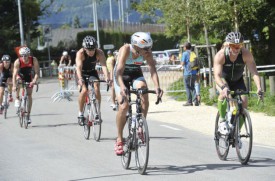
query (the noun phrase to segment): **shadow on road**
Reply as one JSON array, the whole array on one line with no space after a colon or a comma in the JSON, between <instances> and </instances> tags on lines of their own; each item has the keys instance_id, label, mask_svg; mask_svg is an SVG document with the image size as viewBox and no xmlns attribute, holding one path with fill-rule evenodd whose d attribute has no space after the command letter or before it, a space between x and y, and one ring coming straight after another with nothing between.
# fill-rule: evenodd
<instances>
[{"instance_id":1,"label":"shadow on road","mask_svg":"<svg viewBox=\"0 0 275 181\"><path fill-rule=\"evenodd\" d=\"M147 168L147 175L151 175L149 174L156 175L154 174L161 175L170 175L183 174L187 174L208 170L234 170L245 167L257 168L274 167L275 167L275 160L268 158L258 158L252 160L247 164L249 165L241 165L240 163L232 164L227 164L224 162L225 164L207 164L197 165L177 166L169 165L155 166L151 166ZM269 164L266 163L271 163Z\"/></svg>"},{"instance_id":2,"label":"shadow on road","mask_svg":"<svg viewBox=\"0 0 275 181\"><path fill-rule=\"evenodd\" d=\"M77 123L66 123L62 124L58 124L46 125L42 125L30 126L33 128L47 128L52 127L67 126L75 126L79 124Z\"/></svg>"}]
</instances>

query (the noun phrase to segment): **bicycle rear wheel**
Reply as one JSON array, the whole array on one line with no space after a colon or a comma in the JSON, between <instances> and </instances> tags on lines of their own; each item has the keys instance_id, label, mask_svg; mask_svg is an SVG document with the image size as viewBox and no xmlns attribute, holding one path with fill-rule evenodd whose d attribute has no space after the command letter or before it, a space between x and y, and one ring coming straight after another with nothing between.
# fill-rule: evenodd
<instances>
[{"instance_id":1,"label":"bicycle rear wheel","mask_svg":"<svg viewBox=\"0 0 275 181\"><path fill-rule=\"evenodd\" d=\"M99 109L99 105L98 100L94 100L96 101L92 103L91 108L92 120L93 120L92 124L93 132L94 139L97 141L99 141L101 136L101 127L102 123L101 116Z\"/></svg>"},{"instance_id":2,"label":"bicycle rear wheel","mask_svg":"<svg viewBox=\"0 0 275 181\"><path fill-rule=\"evenodd\" d=\"M252 150L253 138L252 124L250 116L247 110L245 108L243 111L243 114L240 114L236 119L235 140L235 144L238 157L238 158L242 165L245 165L249 161Z\"/></svg>"},{"instance_id":3,"label":"bicycle rear wheel","mask_svg":"<svg viewBox=\"0 0 275 181\"><path fill-rule=\"evenodd\" d=\"M126 129L124 129L126 133L126 134L123 135L128 135L126 139L124 141L124 152L122 156L121 155L121 159L122 165L124 169L128 169L131 161L131 153L132 153L131 151L133 136L130 131L131 127L130 124L131 126L131 121L128 117L126 125L127 123L128 128Z\"/></svg>"},{"instance_id":4,"label":"bicycle rear wheel","mask_svg":"<svg viewBox=\"0 0 275 181\"><path fill-rule=\"evenodd\" d=\"M228 136L223 135L219 133L218 129L219 125L219 118L220 116L218 111L216 118L215 124L215 128L214 137L216 149L218 157L222 160L226 160L229 150L229 145L230 147Z\"/></svg>"},{"instance_id":5,"label":"bicycle rear wheel","mask_svg":"<svg viewBox=\"0 0 275 181\"><path fill-rule=\"evenodd\" d=\"M91 118L89 105L88 107L86 103L84 107L85 111L83 112L85 112L84 121L83 127L84 129L84 136L86 140L89 140L90 134L90 126Z\"/></svg>"},{"instance_id":6,"label":"bicycle rear wheel","mask_svg":"<svg viewBox=\"0 0 275 181\"><path fill-rule=\"evenodd\" d=\"M138 171L141 175L145 174L147 168L149 157L149 131L146 119L143 117L142 117L136 122L138 123L136 133L136 147L135 158Z\"/></svg>"}]
</instances>

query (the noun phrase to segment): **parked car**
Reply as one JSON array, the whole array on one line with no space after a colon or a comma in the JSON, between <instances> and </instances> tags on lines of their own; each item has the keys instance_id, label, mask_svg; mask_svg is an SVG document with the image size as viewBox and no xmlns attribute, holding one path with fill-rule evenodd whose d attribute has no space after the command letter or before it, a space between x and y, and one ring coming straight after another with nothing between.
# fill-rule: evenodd
<instances>
[{"instance_id":1,"label":"parked car","mask_svg":"<svg viewBox=\"0 0 275 181\"><path fill-rule=\"evenodd\" d=\"M165 53L168 58L169 56L168 61L169 59L169 64L180 64L181 58L180 54L179 49L167 49L169 50L164 50Z\"/></svg>"},{"instance_id":2,"label":"parked car","mask_svg":"<svg viewBox=\"0 0 275 181\"><path fill-rule=\"evenodd\" d=\"M161 51L152 51L153 57L157 64L159 65L163 65L168 64L169 60L169 58L166 53L167 52Z\"/></svg>"}]
</instances>

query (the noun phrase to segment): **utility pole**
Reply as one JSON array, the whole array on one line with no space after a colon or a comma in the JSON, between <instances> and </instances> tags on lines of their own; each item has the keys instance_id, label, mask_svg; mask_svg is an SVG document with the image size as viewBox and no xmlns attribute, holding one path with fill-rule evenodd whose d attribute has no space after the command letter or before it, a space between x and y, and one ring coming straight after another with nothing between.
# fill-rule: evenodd
<instances>
[{"instance_id":1,"label":"utility pole","mask_svg":"<svg viewBox=\"0 0 275 181\"><path fill-rule=\"evenodd\" d=\"M96 28L95 27L97 34L97 38L98 48L100 48L100 40L99 33L98 24L97 9L97 5L96 0L93 0L93 4L94 18L94 24Z\"/></svg>"},{"instance_id":2,"label":"utility pole","mask_svg":"<svg viewBox=\"0 0 275 181\"><path fill-rule=\"evenodd\" d=\"M21 46L25 45L24 44L24 35L23 28L22 17L21 4L21 0L19 0L17 1L18 5L18 9L19 19L20 32Z\"/></svg>"},{"instance_id":3,"label":"utility pole","mask_svg":"<svg viewBox=\"0 0 275 181\"><path fill-rule=\"evenodd\" d=\"M109 0L110 12L110 18L111 24L113 22L112 9L112 2L111 1L113 0Z\"/></svg>"}]
</instances>

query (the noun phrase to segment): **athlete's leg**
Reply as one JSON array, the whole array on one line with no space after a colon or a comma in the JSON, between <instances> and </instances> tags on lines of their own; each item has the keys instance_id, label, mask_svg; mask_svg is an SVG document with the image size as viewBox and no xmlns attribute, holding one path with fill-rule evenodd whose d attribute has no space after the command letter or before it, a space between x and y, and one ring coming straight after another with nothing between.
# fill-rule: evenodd
<instances>
[{"instance_id":1,"label":"athlete's leg","mask_svg":"<svg viewBox=\"0 0 275 181\"><path fill-rule=\"evenodd\" d=\"M149 106L149 98L148 94L143 94L145 95L141 95L142 112L144 117L146 118ZM133 86L135 89L142 88L146 88L147 86L146 82L144 78L145 77L141 77L137 78L135 81L134 79Z\"/></svg>"}]
</instances>

